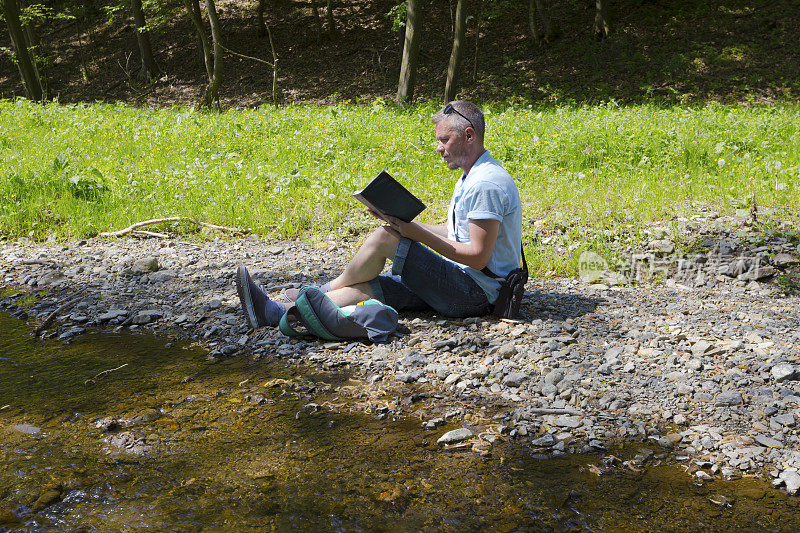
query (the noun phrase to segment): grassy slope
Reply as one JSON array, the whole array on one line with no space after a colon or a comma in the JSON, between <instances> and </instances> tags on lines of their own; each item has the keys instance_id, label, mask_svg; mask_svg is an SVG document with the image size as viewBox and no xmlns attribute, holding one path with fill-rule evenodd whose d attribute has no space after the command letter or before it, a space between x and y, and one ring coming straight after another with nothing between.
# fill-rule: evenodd
<instances>
[{"instance_id":1,"label":"grassy slope","mask_svg":"<svg viewBox=\"0 0 800 533\"><path fill-rule=\"evenodd\" d=\"M371 223L348 195L386 166L430 206L423 219L441 221L457 173L448 172L435 152L429 106L296 106L229 111L221 115L200 113L178 107L153 109L104 104L69 106L51 104L43 107L21 101L0 101L0 232L4 237L87 236L153 217L187 215L221 224L252 228L265 236L286 237L302 233L323 236L363 230ZM603 105L578 107L489 107L487 145L518 181L527 218L570 227L570 249L536 258L536 270L574 271L575 256L585 247L604 247L604 228L619 232L652 221L669 222L689 202L711 202L732 209L746 204L753 194L761 205L799 207L800 107L741 107L721 105L660 107Z\"/></svg>"}]
</instances>

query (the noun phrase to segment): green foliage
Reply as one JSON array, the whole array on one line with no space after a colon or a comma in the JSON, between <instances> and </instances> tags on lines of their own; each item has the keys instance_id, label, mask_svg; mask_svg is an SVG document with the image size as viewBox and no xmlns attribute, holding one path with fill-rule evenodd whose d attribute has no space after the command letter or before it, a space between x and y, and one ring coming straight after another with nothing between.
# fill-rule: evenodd
<instances>
[{"instance_id":1,"label":"green foliage","mask_svg":"<svg viewBox=\"0 0 800 533\"><path fill-rule=\"evenodd\" d=\"M21 100L0 102L0 235L6 237L58 235L80 237L120 228L144 219L181 215L230 226L248 227L262 235L279 239L303 234L321 238L368 230L374 224L350 195L386 167L429 205L421 220L438 223L444 218L457 173L448 171L437 154L430 116L437 109L427 105L396 107L378 99L367 107L302 105L207 114L183 108L149 109L99 103L90 105L38 105ZM798 207L800 175L800 108L793 106L761 107L724 106L599 106L534 108L520 101L487 106L487 149L503 162L519 185L526 217L538 221L524 226L532 268L539 273L573 272L580 252L589 248L609 256L639 237L641 229L653 221L666 225L677 216L690 216L697 202L732 211L744 207L755 194L758 205Z\"/></svg>"},{"instance_id":2,"label":"green foliage","mask_svg":"<svg viewBox=\"0 0 800 533\"><path fill-rule=\"evenodd\" d=\"M387 14L387 18L392 22L392 31L398 31L406 25L407 15L407 0L404 0L392 7Z\"/></svg>"}]
</instances>

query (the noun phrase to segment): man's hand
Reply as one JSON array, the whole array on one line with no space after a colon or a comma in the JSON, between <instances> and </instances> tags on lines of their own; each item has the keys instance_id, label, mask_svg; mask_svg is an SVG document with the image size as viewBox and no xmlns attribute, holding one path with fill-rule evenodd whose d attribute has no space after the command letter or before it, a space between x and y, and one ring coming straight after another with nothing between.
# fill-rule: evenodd
<instances>
[{"instance_id":1,"label":"man's hand","mask_svg":"<svg viewBox=\"0 0 800 533\"><path fill-rule=\"evenodd\" d=\"M400 236L410 239L410 240L423 242L423 234L427 232L418 224L414 222L407 222L392 216L387 215L385 219L389 226L389 228L395 232Z\"/></svg>"}]
</instances>

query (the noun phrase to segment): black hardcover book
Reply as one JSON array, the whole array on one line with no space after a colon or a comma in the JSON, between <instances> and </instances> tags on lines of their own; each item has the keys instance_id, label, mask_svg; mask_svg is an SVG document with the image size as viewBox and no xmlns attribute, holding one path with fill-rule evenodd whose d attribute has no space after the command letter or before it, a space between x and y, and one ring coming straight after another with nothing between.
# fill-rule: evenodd
<instances>
[{"instance_id":1,"label":"black hardcover book","mask_svg":"<svg viewBox=\"0 0 800 533\"><path fill-rule=\"evenodd\" d=\"M353 196L369 208L379 214L393 216L409 223L426 208L425 204L404 187L388 173L384 169L363 189L352 194Z\"/></svg>"}]
</instances>

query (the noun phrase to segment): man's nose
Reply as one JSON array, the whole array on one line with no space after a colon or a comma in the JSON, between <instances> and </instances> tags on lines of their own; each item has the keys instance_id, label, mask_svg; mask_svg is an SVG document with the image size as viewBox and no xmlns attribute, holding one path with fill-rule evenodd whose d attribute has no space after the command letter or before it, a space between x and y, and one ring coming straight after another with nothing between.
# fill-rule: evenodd
<instances>
[{"instance_id":1,"label":"man's nose","mask_svg":"<svg viewBox=\"0 0 800 533\"><path fill-rule=\"evenodd\" d=\"M439 142L437 145L436 149L437 153L443 154L442 153L445 151L443 143Z\"/></svg>"}]
</instances>

